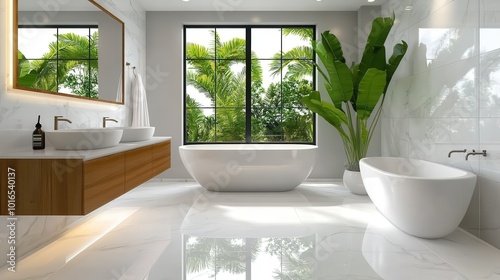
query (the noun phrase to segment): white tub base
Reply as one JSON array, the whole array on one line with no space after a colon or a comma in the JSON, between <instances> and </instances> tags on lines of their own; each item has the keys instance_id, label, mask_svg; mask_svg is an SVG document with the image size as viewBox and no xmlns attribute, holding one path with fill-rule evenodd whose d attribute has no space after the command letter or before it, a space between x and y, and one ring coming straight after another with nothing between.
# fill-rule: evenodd
<instances>
[{"instance_id":1,"label":"white tub base","mask_svg":"<svg viewBox=\"0 0 500 280\"><path fill-rule=\"evenodd\" d=\"M310 174L314 166L316 146L311 145L265 144L202 144L198 145L188 145L179 147L180 156L186 168L192 177L203 187L211 191L238 191L242 192L275 191L289 191L301 184Z\"/></svg>"},{"instance_id":2,"label":"white tub base","mask_svg":"<svg viewBox=\"0 0 500 280\"><path fill-rule=\"evenodd\" d=\"M470 203L476 183L476 174L448 166L426 161L401 158L373 157L360 160L361 173L365 187L369 196L379 211L392 223L400 229L414 236L426 238L438 238L446 236L456 229L464 217Z\"/></svg>"}]
</instances>

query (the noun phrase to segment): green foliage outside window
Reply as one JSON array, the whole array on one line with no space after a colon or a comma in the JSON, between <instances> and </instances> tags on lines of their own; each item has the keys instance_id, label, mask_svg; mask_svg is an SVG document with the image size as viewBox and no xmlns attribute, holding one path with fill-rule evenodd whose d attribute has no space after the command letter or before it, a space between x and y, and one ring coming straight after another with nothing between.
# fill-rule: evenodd
<instances>
[{"instance_id":1,"label":"green foliage outside window","mask_svg":"<svg viewBox=\"0 0 500 280\"><path fill-rule=\"evenodd\" d=\"M312 112L300 102L301 98L308 95L313 89L313 51L309 44L313 37L313 28L282 28L282 36L300 36L308 45L297 46L285 52L281 51L266 59L259 58L255 52L251 51L250 88L252 92L247 92L247 63L245 59L247 54L245 38L233 38L222 41L217 29L208 30L212 39L208 44L199 44L187 41L185 46L186 56L186 84L210 101L209 105L200 103L188 93L185 96L185 126L187 143L218 142L231 142L242 143L247 142L247 134L250 130L251 142L314 142L314 120ZM251 127L247 128L247 111L250 107ZM268 85L264 85L265 75L275 78ZM248 94L252 104L246 104ZM269 61L266 67L262 66L265 60Z\"/></svg>"}]
</instances>

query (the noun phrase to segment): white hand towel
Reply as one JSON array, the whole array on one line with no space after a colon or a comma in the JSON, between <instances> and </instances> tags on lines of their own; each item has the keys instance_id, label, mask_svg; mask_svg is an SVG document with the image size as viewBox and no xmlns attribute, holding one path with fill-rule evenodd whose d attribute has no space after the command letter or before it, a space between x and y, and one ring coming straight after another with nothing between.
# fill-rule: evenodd
<instances>
[{"instance_id":1,"label":"white hand towel","mask_svg":"<svg viewBox=\"0 0 500 280\"><path fill-rule=\"evenodd\" d=\"M148 108L146 95L146 91L143 84L142 79L140 74L137 74L133 82L132 89L132 101L133 105L132 120L132 127L150 127Z\"/></svg>"}]
</instances>

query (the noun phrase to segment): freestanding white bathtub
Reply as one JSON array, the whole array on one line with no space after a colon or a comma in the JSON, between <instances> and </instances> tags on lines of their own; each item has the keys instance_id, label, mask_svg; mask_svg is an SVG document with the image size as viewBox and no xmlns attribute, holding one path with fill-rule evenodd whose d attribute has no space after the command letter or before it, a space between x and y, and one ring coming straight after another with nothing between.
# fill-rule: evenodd
<instances>
[{"instance_id":1,"label":"freestanding white bathtub","mask_svg":"<svg viewBox=\"0 0 500 280\"><path fill-rule=\"evenodd\" d=\"M288 191L294 189L304 181L312 171L315 161L315 154L317 147L313 145L281 144L197 144L180 146L179 150L182 161L190 174L201 186L211 191Z\"/></svg>"},{"instance_id":2,"label":"freestanding white bathtub","mask_svg":"<svg viewBox=\"0 0 500 280\"><path fill-rule=\"evenodd\" d=\"M360 162L361 174L367 193L379 211L393 224L400 229L414 236L426 238L438 238L446 236L455 230L463 219L471 200L476 182L476 175L470 172L444 165L421 160L385 157L363 158Z\"/></svg>"}]
</instances>

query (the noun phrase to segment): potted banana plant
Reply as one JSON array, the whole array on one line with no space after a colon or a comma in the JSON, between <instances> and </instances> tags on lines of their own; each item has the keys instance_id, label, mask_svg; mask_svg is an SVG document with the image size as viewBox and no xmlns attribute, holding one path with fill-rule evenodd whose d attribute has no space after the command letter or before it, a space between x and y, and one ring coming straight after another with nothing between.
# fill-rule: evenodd
<instances>
[{"instance_id":1,"label":"potted banana plant","mask_svg":"<svg viewBox=\"0 0 500 280\"><path fill-rule=\"evenodd\" d=\"M342 140L345 153L347 160L343 177L346 187L355 194L366 194L359 171L359 160L366 156L370 142L381 114L386 92L391 80L407 50L408 46L404 40L394 46L392 55L386 61L386 53L385 42L394 24L394 17L380 17L373 20L371 29L361 60L358 64L354 63L349 67L346 63L340 42L336 36L328 31L323 32L320 39L312 42L312 47L318 56L322 65L316 64L318 71L325 81L325 88L331 100L322 100L319 91L313 91L301 100L309 109L323 118L337 130Z\"/></svg>"}]
</instances>

